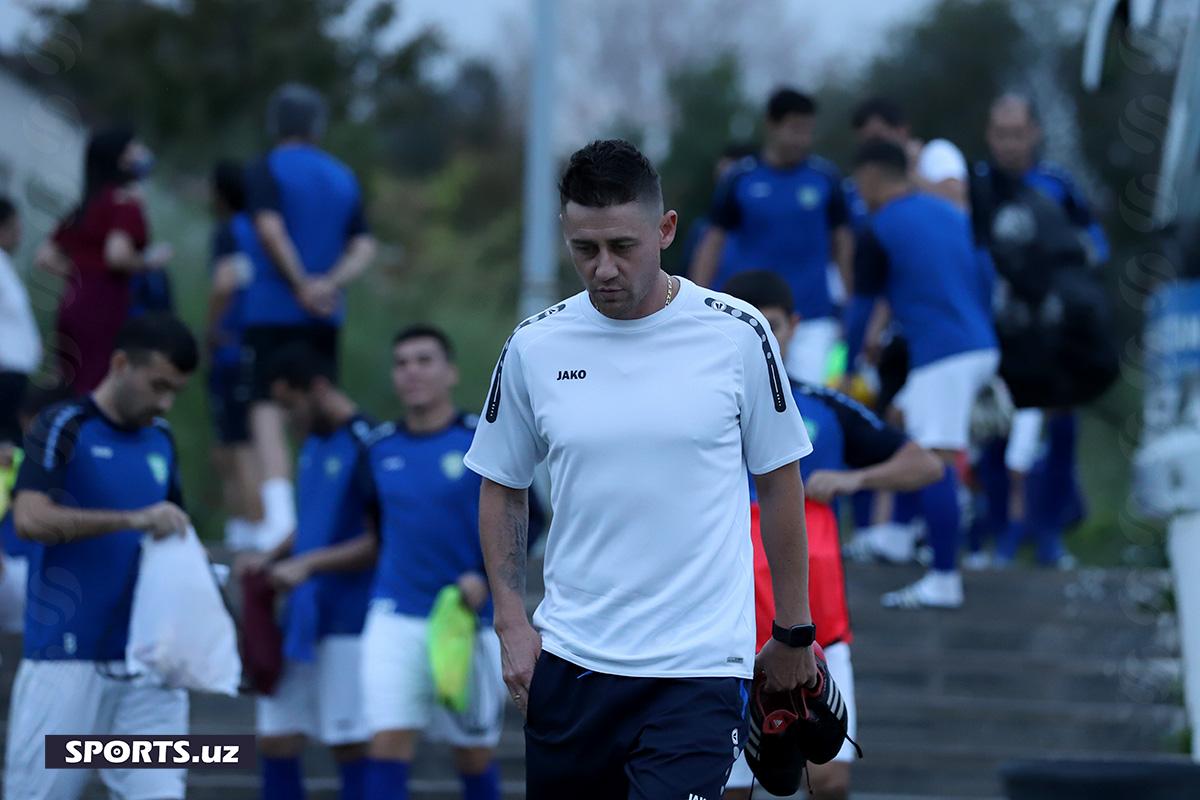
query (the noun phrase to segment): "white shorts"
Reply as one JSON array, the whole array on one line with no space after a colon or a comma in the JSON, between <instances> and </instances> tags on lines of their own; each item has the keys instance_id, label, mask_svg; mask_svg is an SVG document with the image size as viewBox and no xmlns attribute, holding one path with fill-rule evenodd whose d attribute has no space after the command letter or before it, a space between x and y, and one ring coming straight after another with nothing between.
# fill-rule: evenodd
<instances>
[{"instance_id":1,"label":"white shorts","mask_svg":"<svg viewBox=\"0 0 1200 800\"><path fill-rule=\"evenodd\" d=\"M839 642L823 649L831 676L846 704L848 721L848 737L857 740L857 715L854 685L854 677L851 659L851 652L848 644ZM755 780L743 752L735 763L726 787L731 789L750 788ZM856 758L856 752L851 744L847 740L833 761L851 764Z\"/></svg>"},{"instance_id":2,"label":"white shorts","mask_svg":"<svg viewBox=\"0 0 1200 800\"><path fill-rule=\"evenodd\" d=\"M455 747L495 747L499 742L507 694L502 678L499 640L493 629L484 626L478 633L473 659L470 697L467 710L460 715L444 707L435 698L427 645L427 619L393 613L389 603L376 601L370 609L363 635L362 681L368 730L372 733L395 730L421 730L429 740L444 742Z\"/></svg>"},{"instance_id":3,"label":"white shorts","mask_svg":"<svg viewBox=\"0 0 1200 800\"><path fill-rule=\"evenodd\" d=\"M7 735L4 782L5 797L14 800L73 800L81 795L93 772L85 769L46 770L45 763L44 737L49 734L118 735L186 735L188 731L188 698L185 690L140 686L100 675L97 661L21 661L14 683ZM100 778L114 796L123 800L177 800L185 797L186 769L98 769ZM124 670L123 661L110 664L114 671Z\"/></svg>"},{"instance_id":4,"label":"white shorts","mask_svg":"<svg viewBox=\"0 0 1200 800\"><path fill-rule=\"evenodd\" d=\"M3 565L3 574L0 578L0 631L11 633L21 633L23 629L28 568L28 558L2 555Z\"/></svg>"},{"instance_id":5,"label":"white shorts","mask_svg":"<svg viewBox=\"0 0 1200 800\"><path fill-rule=\"evenodd\" d=\"M366 742L369 737L364 717L361 687L361 637L356 635L334 635L323 638L317 645L315 662L287 662L282 678L273 695L259 697L256 702L256 732L261 736L282 736L302 734L329 746Z\"/></svg>"},{"instance_id":6,"label":"white shorts","mask_svg":"<svg viewBox=\"0 0 1200 800\"><path fill-rule=\"evenodd\" d=\"M821 385L825 383L826 375L830 354L841 336L840 324L834 318L820 318L815 320L802 321L797 324L788 347L785 368L789 378L793 380Z\"/></svg>"},{"instance_id":7,"label":"white shorts","mask_svg":"<svg viewBox=\"0 0 1200 800\"><path fill-rule=\"evenodd\" d=\"M1008 470L1024 474L1030 471L1038 455L1040 447L1044 415L1041 409L1019 409L1014 415L1005 451L1005 465Z\"/></svg>"},{"instance_id":8,"label":"white shorts","mask_svg":"<svg viewBox=\"0 0 1200 800\"><path fill-rule=\"evenodd\" d=\"M999 363L999 351L991 349L966 352L947 357L911 371L894 404L904 413L906 431L921 447L961 451L969 445L971 412L979 391L995 376Z\"/></svg>"}]
</instances>

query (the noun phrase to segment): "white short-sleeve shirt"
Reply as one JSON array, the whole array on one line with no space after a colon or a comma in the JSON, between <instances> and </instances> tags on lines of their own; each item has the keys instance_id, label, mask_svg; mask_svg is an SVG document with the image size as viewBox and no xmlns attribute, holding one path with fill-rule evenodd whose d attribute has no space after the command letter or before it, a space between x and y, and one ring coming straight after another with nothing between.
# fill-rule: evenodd
<instances>
[{"instance_id":1,"label":"white short-sleeve shirt","mask_svg":"<svg viewBox=\"0 0 1200 800\"><path fill-rule=\"evenodd\" d=\"M586 668L610 674L652 677L752 676L755 628L747 471L759 475L796 461L813 449L791 395L777 343L760 314L743 302L683 280L673 303L646 318L622 322L604 317L582 292L528 320L516 329L501 355L466 465L488 479L518 489L531 485L535 464L546 458L550 474L553 517L545 555L545 596L533 617L547 651Z\"/></svg>"}]
</instances>

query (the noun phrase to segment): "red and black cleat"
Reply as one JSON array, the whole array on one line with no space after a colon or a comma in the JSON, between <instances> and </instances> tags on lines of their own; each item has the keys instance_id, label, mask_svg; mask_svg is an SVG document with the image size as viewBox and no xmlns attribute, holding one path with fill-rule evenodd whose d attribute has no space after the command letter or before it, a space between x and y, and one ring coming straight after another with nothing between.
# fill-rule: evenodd
<instances>
[{"instance_id":1,"label":"red and black cleat","mask_svg":"<svg viewBox=\"0 0 1200 800\"><path fill-rule=\"evenodd\" d=\"M820 645L814 645L818 674L817 687L796 689L786 692L766 692L762 675L755 677L751 690L749 736L746 748L747 761L758 782L771 794L787 796L799 791L806 763L825 764L838 754L847 738L847 710L843 699L829 673ZM861 759L862 753L857 744L852 742Z\"/></svg>"}]
</instances>

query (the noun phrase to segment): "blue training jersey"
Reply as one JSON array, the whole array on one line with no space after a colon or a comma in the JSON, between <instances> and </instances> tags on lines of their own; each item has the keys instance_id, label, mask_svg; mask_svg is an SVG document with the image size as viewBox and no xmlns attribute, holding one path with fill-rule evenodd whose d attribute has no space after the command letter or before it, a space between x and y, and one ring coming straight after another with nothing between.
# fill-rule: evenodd
<instances>
[{"instance_id":1,"label":"blue training jersey","mask_svg":"<svg viewBox=\"0 0 1200 800\"><path fill-rule=\"evenodd\" d=\"M778 169L758 159L746 159L731 170L718 187L710 215L711 223L728 233L729 242L713 285L718 291L735 275L745 271L764 269L778 274L788 282L795 299L795 309L804 320L831 317L834 309L827 282L827 268L833 259L833 230L850 223L841 175L832 164L813 155L789 169Z\"/></svg>"},{"instance_id":2,"label":"blue training jersey","mask_svg":"<svg viewBox=\"0 0 1200 800\"><path fill-rule=\"evenodd\" d=\"M890 202L872 214L866 227L858 238L855 259L856 316L847 326L852 359L857 352L865 325L862 299L885 294L909 347L911 369L960 353L998 347L986 292L988 261L978 254L968 217L946 200L915 191Z\"/></svg>"},{"instance_id":3,"label":"blue training jersey","mask_svg":"<svg viewBox=\"0 0 1200 800\"><path fill-rule=\"evenodd\" d=\"M167 422L160 420L145 428L126 428L108 420L90 397L54 406L40 414L25 441L25 455L13 495L26 490L43 492L60 505L81 509L130 511L168 500L182 506L175 446ZM133 594L140 563L142 531L124 530L66 543L41 545L31 549L24 634L24 657L36 660L124 660Z\"/></svg>"},{"instance_id":4,"label":"blue training jersey","mask_svg":"<svg viewBox=\"0 0 1200 800\"><path fill-rule=\"evenodd\" d=\"M297 522L292 554L298 555L340 543L364 533L368 528L367 522L374 509L374 495L369 474L368 449L378 426L363 415L356 415L330 434L310 434L301 445L296 476ZM292 660L310 660L315 642L328 635L356 635L362 632L374 572L367 570L319 573L295 589L289 598L285 622L285 651Z\"/></svg>"},{"instance_id":5,"label":"blue training jersey","mask_svg":"<svg viewBox=\"0 0 1200 800\"><path fill-rule=\"evenodd\" d=\"M267 210L279 211L305 271L309 276L322 276L332 270L353 237L367 232L360 187L351 170L339 161L315 146L290 144L276 147L261 161L250 168L247 177L248 216ZM303 325L313 323L340 324L344 317L344 300L331 318L313 316L300 305L291 288L272 259L261 249L250 256L255 267L248 287L244 319L247 326Z\"/></svg>"},{"instance_id":6,"label":"blue training jersey","mask_svg":"<svg viewBox=\"0 0 1200 800\"><path fill-rule=\"evenodd\" d=\"M814 472L865 468L886 461L908 441L903 433L888 425L862 404L842 393L822 385L791 381L792 393L813 445L813 451L799 462L802 480L806 482ZM756 489L751 475L751 498L756 499Z\"/></svg>"},{"instance_id":7,"label":"blue training jersey","mask_svg":"<svg viewBox=\"0 0 1200 800\"><path fill-rule=\"evenodd\" d=\"M437 593L467 571L485 572L478 527L480 476L467 469L462 461L472 442L477 419L474 415L460 415L450 426L433 433L411 433L399 422L370 447L370 464L379 503L381 547L372 597L392 602L397 613L425 617L431 612ZM490 599L479 615L483 620L491 620L492 606Z\"/></svg>"},{"instance_id":8,"label":"blue training jersey","mask_svg":"<svg viewBox=\"0 0 1200 800\"><path fill-rule=\"evenodd\" d=\"M213 366L231 367L241 363L241 340L244 327L245 287L240 287L234 291L224 312L216 323L217 343L211 354ZM240 253L247 254L245 236L239 236L239 227L243 232L252 228L248 215L239 214L220 224L214 234L211 249L210 271L214 272L221 259Z\"/></svg>"}]
</instances>

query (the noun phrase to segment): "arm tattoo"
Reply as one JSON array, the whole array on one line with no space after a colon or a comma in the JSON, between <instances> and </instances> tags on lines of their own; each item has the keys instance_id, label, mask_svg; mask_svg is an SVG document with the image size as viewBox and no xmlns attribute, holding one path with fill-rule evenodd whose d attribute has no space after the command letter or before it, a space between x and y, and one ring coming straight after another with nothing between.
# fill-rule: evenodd
<instances>
[{"instance_id":1,"label":"arm tattoo","mask_svg":"<svg viewBox=\"0 0 1200 800\"><path fill-rule=\"evenodd\" d=\"M506 586L524 596L526 585L527 548L528 532L528 510L526 496L523 492L516 496L509 496L505 505L505 528L508 534L506 541L507 548L501 570L501 578Z\"/></svg>"}]
</instances>

